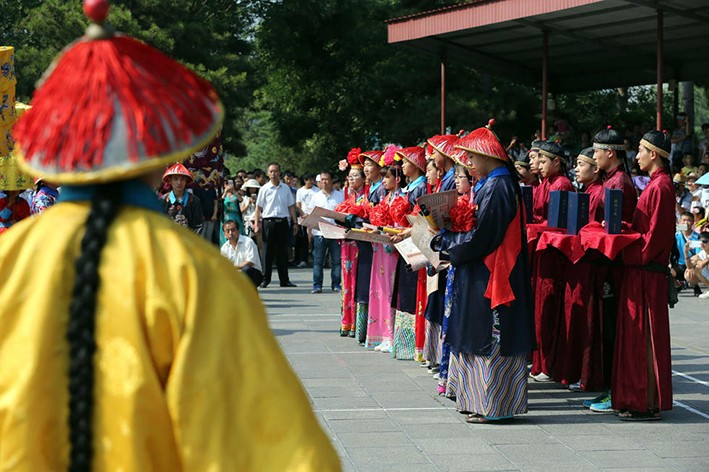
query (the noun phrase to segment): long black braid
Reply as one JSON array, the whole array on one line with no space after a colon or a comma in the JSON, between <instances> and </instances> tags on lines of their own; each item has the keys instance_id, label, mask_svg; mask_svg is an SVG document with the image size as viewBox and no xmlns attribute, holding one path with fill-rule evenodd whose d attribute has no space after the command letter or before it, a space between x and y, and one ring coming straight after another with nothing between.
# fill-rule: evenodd
<instances>
[{"instance_id":1,"label":"long black braid","mask_svg":"<svg viewBox=\"0 0 709 472\"><path fill-rule=\"evenodd\" d=\"M102 249L106 241L108 229L115 218L120 205L118 184L109 184L98 188L92 200L84 235L81 242L81 252L75 263L76 275L73 288L69 322L66 335L70 348L69 371L69 413L70 453L69 472L90 472L93 452L92 447L92 420L94 379L93 356L96 349L95 332L95 317L97 293L100 285L99 268Z\"/></svg>"}]
</instances>

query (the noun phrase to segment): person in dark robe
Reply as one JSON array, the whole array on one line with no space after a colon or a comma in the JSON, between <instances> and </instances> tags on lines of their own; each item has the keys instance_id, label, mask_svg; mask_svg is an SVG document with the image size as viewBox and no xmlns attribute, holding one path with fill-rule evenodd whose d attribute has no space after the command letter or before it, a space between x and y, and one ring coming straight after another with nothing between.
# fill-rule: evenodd
<instances>
[{"instance_id":1,"label":"person in dark robe","mask_svg":"<svg viewBox=\"0 0 709 472\"><path fill-rule=\"evenodd\" d=\"M419 304L423 308L426 302L425 291L426 270L408 271L403 257L398 257L392 299L392 307L398 310L396 322L403 325L408 324L412 315L414 319L413 344L409 345L409 334L407 329L401 329L402 336L395 340L395 355L397 359L422 361L425 336L425 319L423 315L423 309L419 309ZM424 147L419 146L414 146L401 149L396 152L397 157L401 158L402 166L402 172L409 183L401 190L402 196L407 201L406 214L412 214L418 198L426 194L426 160ZM399 218L398 224L405 227L411 226L407 220ZM392 236L392 242L398 242L399 238ZM406 341L400 350L401 341Z\"/></svg>"},{"instance_id":2,"label":"person in dark robe","mask_svg":"<svg viewBox=\"0 0 709 472\"><path fill-rule=\"evenodd\" d=\"M469 160L485 182L475 195L476 221L472 230L460 233L443 231L432 240L432 248L448 256L456 271L452 304L447 337L451 350L458 353L458 373L459 383L456 405L459 410L469 412L467 421L473 423L486 423L504 421L527 411L527 380L526 357L534 347L534 323L531 286L524 224L521 215L522 199L516 171L500 142L490 128L495 121L491 120L487 127L477 129L460 140L457 147L466 151Z\"/></svg>"},{"instance_id":3,"label":"person in dark robe","mask_svg":"<svg viewBox=\"0 0 709 472\"><path fill-rule=\"evenodd\" d=\"M427 140L427 144L431 147L431 157L441 177L433 190L435 192L445 192L455 189L455 160L462 151L455 147L459 139L458 135L435 135ZM431 336L440 336L444 307L444 297L447 275L447 269L430 276L434 279L428 283L437 289L428 294L424 316L429 323L429 331ZM440 358L427 359L430 372L436 374L439 369ZM442 346L439 337L436 341L436 349L431 349L433 353L440 354Z\"/></svg>"},{"instance_id":4,"label":"person in dark robe","mask_svg":"<svg viewBox=\"0 0 709 472\"><path fill-rule=\"evenodd\" d=\"M619 411L620 420L654 420L662 418L660 412L672 409L671 350L668 305L668 281L667 274L671 249L674 243L675 216L674 211L674 189L669 170L670 139L663 132L653 130L645 134L640 142L636 159L641 170L648 173L651 179L640 198L632 220L631 229L641 234L641 238L622 252L625 266L624 280L621 290L611 389L613 408Z\"/></svg>"}]
</instances>

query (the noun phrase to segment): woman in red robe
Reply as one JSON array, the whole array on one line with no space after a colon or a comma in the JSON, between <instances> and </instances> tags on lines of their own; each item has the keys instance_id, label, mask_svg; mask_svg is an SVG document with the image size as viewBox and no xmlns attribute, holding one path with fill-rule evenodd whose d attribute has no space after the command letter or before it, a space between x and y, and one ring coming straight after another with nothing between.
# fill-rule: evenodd
<instances>
[{"instance_id":1,"label":"woman in red robe","mask_svg":"<svg viewBox=\"0 0 709 472\"><path fill-rule=\"evenodd\" d=\"M626 265L624 280L621 291L611 388L613 409L620 410L619 418L623 420L653 420L661 418L660 411L672 409L671 355L668 304L668 290L666 272L673 243L675 221L673 184L668 171L669 165L670 139L662 132L653 130L645 134L640 143L636 159L641 170L646 171L652 178L642 193L632 220L632 229L641 234L641 238L623 252L623 259Z\"/></svg>"},{"instance_id":2,"label":"woman in red robe","mask_svg":"<svg viewBox=\"0 0 709 472\"><path fill-rule=\"evenodd\" d=\"M340 332L340 336L355 337L356 325L356 299L355 295L356 289L358 257L358 245L356 240L342 240L341 249L342 279L342 314ZM358 157L361 152L360 148L353 148L348 154L346 163L350 168L347 178L346 197L344 201L337 206L336 211L347 213L359 218L366 218L367 203L366 196L365 178L362 166L359 162Z\"/></svg>"}]
</instances>

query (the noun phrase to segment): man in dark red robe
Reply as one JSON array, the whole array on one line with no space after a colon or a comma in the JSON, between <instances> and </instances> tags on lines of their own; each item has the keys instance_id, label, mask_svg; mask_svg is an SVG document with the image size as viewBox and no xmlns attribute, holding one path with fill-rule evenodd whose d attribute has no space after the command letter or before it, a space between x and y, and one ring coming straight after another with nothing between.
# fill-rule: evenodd
<instances>
[{"instance_id":1,"label":"man in dark red robe","mask_svg":"<svg viewBox=\"0 0 709 472\"><path fill-rule=\"evenodd\" d=\"M610 127L595 134L593 140L594 158L599 170L604 173L603 189L601 193L601 206L605 209L605 189L619 189L623 191L622 202L622 221L630 225L637 202L637 194L628 174L625 170L626 154L623 135ZM598 259L598 276L605 279L604 283L598 286L600 290L596 295L602 303L600 307L602 323L603 343L603 370L605 387L608 388L611 380L618 309L618 296L622 289L623 269L620 261L613 261ZM603 412L613 411L610 396L606 394L583 403L594 411ZM603 275L602 271L606 271L607 275Z\"/></svg>"},{"instance_id":2,"label":"man in dark red robe","mask_svg":"<svg viewBox=\"0 0 709 472\"><path fill-rule=\"evenodd\" d=\"M641 238L622 253L626 265L624 281L621 293L611 389L613 408L620 411L619 417L624 420L648 420L661 418L659 411L672 409L671 355L668 306L668 280L666 276L672 246L675 220L674 207L674 188L667 169L670 146L668 137L658 131L649 131L641 141L636 159L641 170L648 172L651 178L638 203L632 222L632 229L641 234Z\"/></svg>"},{"instance_id":3,"label":"man in dark red robe","mask_svg":"<svg viewBox=\"0 0 709 472\"><path fill-rule=\"evenodd\" d=\"M540 251L534 251L533 256L533 284L535 291L535 323L537 347L533 354L532 377L538 381L547 381L554 377L555 364L560 346L564 306L565 276L571 266L570 261L559 251L553 247ZM560 145L552 142L544 142L540 145L538 162L541 175L546 180L540 185L546 185L541 217L543 221L547 221L548 213L549 195L551 191L576 191L566 174L568 162Z\"/></svg>"}]
</instances>

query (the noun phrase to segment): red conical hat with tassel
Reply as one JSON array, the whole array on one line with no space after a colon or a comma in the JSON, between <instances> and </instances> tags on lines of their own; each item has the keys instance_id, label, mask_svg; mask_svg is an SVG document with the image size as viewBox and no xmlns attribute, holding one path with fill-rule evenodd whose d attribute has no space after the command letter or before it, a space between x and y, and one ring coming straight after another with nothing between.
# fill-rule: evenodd
<instances>
[{"instance_id":1,"label":"red conical hat with tassel","mask_svg":"<svg viewBox=\"0 0 709 472\"><path fill-rule=\"evenodd\" d=\"M379 165L379 161L384 154L384 151L371 150L373 151L366 151L359 154L358 159L360 164L364 165L365 159L369 159L375 163L375 164Z\"/></svg>"},{"instance_id":2,"label":"red conical hat with tassel","mask_svg":"<svg viewBox=\"0 0 709 472\"><path fill-rule=\"evenodd\" d=\"M478 128L459 140L455 147L465 151L501 160L506 162L510 160L504 148L495 134L491 129L495 122L492 118L485 127Z\"/></svg>"},{"instance_id":3,"label":"red conical hat with tassel","mask_svg":"<svg viewBox=\"0 0 709 472\"><path fill-rule=\"evenodd\" d=\"M85 0L84 10L94 23L87 30L86 35L66 49L49 68L32 100L32 108L23 115L13 130L22 165L32 174L44 176L59 184L90 184L130 178L180 160L207 145L219 129L223 116L223 108L212 86L184 67L153 48L131 37L115 33L104 21L108 12L108 1Z\"/></svg>"},{"instance_id":4,"label":"red conical hat with tassel","mask_svg":"<svg viewBox=\"0 0 709 472\"><path fill-rule=\"evenodd\" d=\"M430 144L432 148L447 157L453 160L453 157L457 152L454 145L458 142L459 138L457 135L435 135L427 140L428 144Z\"/></svg>"},{"instance_id":5,"label":"red conical hat with tassel","mask_svg":"<svg viewBox=\"0 0 709 472\"><path fill-rule=\"evenodd\" d=\"M400 149L395 153L400 156L414 165L422 171L425 172L426 165L426 161L425 152L424 148L420 146L413 146Z\"/></svg>"},{"instance_id":6,"label":"red conical hat with tassel","mask_svg":"<svg viewBox=\"0 0 709 472\"><path fill-rule=\"evenodd\" d=\"M165 183L169 183L170 177L173 176L183 176L188 177L189 183L195 180L192 174L183 164L178 162L171 166L164 172L162 180Z\"/></svg>"},{"instance_id":7,"label":"red conical hat with tassel","mask_svg":"<svg viewBox=\"0 0 709 472\"><path fill-rule=\"evenodd\" d=\"M467 154L464 150L460 149L456 149L457 152L453 154L453 160L458 164L468 168L472 168L472 164Z\"/></svg>"}]
</instances>

